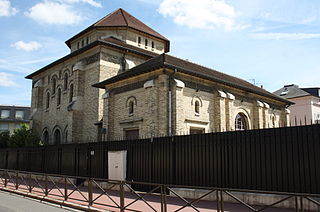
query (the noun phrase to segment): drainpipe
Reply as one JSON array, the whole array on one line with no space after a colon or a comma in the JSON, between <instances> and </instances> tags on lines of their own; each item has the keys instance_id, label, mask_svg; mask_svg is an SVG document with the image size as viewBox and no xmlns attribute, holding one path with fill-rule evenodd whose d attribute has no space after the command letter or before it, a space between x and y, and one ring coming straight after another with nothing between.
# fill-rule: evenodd
<instances>
[{"instance_id":1,"label":"drainpipe","mask_svg":"<svg viewBox=\"0 0 320 212\"><path fill-rule=\"evenodd\" d=\"M171 136L172 136L172 92L171 79L173 79L173 77L177 71L175 68L173 73L169 75L169 81L168 85L169 83L168 99L168 114L169 112L168 119L168 135Z\"/></svg>"}]
</instances>

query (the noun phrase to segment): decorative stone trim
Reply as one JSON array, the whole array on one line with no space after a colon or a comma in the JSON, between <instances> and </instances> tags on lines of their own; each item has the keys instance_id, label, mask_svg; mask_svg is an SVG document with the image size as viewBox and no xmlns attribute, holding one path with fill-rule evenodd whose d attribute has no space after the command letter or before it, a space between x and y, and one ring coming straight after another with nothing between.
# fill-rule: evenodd
<instances>
[{"instance_id":1,"label":"decorative stone trim","mask_svg":"<svg viewBox=\"0 0 320 212\"><path fill-rule=\"evenodd\" d=\"M128 119L120 121L119 123L122 124L128 124L132 123L139 122L143 121L143 118L131 118L133 119Z\"/></svg>"},{"instance_id":2,"label":"decorative stone trim","mask_svg":"<svg viewBox=\"0 0 320 212\"><path fill-rule=\"evenodd\" d=\"M285 109L285 113L288 114L292 113L291 112L289 109Z\"/></svg>"},{"instance_id":3,"label":"decorative stone trim","mask_svg":"<svg viewBox=\"0 0 320 212\"><path fill-rule=\"evenodd\" d=\"M227 98L231 100L235 100L235 96L232 94L227 92Z\"/></svg>"},{"instance_id":4,"label":"decorative stone trim","mask_svg":"<svg viewBox=\"0 0 320 212\"><path fill-rule=\"evenodd\" d=\"M78 62L74 64L76 65L73 66L73 70L71 71L82 70L83 68L83 66L81 61Z\"/></svg>"},{"instance_id":5,"label":"decorative stone trim","mask_svg":"<svg viewBox=\"0 0 320 212\"><path fill-rule=\"evenodd\" d=\"M226 98L227 96L228 95L224 92L220 90L218 90L218 93L221 98Z\"/></svg>"},{"instance_id":6,"label":"decorative stone trim","mask_svg":"<svg viewBox=\"0 0 320 212\"><path fill-rule=\"evenodd\" d=\"M191 123L195 123L205 125L206 125L210 122L205 121L190 119L185 119L185 122Z\"/></svg>"},{"instance_id":7,"label":"decorative stone trim","mask_svg":"<svg viewBox=\"0 0 320 212\"><path fill-rule=\"evenodd\" d=\"M109 97L109 92L105 92L102 96L103 99L105 99Z\"/></svg>"},{"instance_id":8,"label":"decorative stone trim","mask_svg":"<svg viewBox=\"0 0 320 212\"><path fill-rule=\"evenodd\" d=\"M265 108L269 109L270 107L270 105L264 102L264 104Z\"/></svg>"},{"instance_id":9,"label":"decorative stone trim","mask_svg":"<svg viewBox=\"0 0 320 212\"><path fill-rule=\"evenodd\" d=\"M148 80L150 81L146 81L143 86L145 88L149 88L154 86L154 80Z\"/></svg>"},{"instance_id":10,"label":"decorative stone trim","mask_svg":"<svg viewBox=\"0 0 320 212\"><path fill-rule=\"evenodd\" d=\"M185 87L185 83L183 81L176 79L174 79L175 83L176 83L176 87L180 88L184 88Z\"/></svg>"},{"instance_id":11,"label":"decorative stone trim","mask_svg":"<svg viewBox=\"0 0 320 212\"><path fill-rule=\"evenodd\" d=\"M264 107L264 103L258 100L257 101L257 106L260 107Z\"/></svg>"},{"instance_id":12,"label":"decorative stone trim","mask_svg":"<svg viewBox=\"0 0 320 212\"><path fill-rule=\"evenodd\" d=\"M34 87L35 88L40 87L42 83L42 79L39 79L39 80L35 82Z\"/></svg>"}]
</instances>

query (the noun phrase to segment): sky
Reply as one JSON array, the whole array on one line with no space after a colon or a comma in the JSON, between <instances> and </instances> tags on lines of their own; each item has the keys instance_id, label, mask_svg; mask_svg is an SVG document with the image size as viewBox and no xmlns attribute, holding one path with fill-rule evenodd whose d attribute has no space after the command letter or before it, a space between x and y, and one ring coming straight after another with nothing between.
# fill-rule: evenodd
<instances>
[{"instance_id":1,"label":"sky","mask_svg":"<svg viewBox=\"0 0 320 212\"><path fill-rule=\"evenodd\" d=\"M44 0L40 1L28 0L0 0L0 104L11 105L24 105L29 106L31 102L31 80L25 79L25 76L70 53L69 49L64 42L81 31L116 9L122 8L170 40L170 50L169 54L246 80L271 92L289 84L296 84L302 87L320 87L320 0L314 0Z\"/></svg>"}]
</instances>

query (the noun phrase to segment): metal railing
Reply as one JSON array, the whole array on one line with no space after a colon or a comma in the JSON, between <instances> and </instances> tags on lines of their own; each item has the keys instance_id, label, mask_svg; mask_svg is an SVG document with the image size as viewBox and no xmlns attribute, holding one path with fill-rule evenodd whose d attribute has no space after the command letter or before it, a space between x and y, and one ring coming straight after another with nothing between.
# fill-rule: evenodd
<instances>
[{"instance_id":1,"label":"metal railing","mask_svg":"<svg viewBox=\"0 0 320 212\"><path fill-rule=\"evenodd\" d=\"M0 169L0 189L3 190L17 193L39 199L87 211L115 210L126 211L159 211L163 212L174 211L203 211L203 207L209 210L225 211L227 202L231 199L239 206L247 208L248 211L264 211L290 200L294 202L293 208L298 212L309 210L305 205L306 202L313 205L314 211L320 211L320 195L310 194L302 194L279 192L258 191L241 189L234 189L186 186L180 186L150 183L111 180L61 175L53 175L12 170ZM271 203L266 204L262 206L255 206L246 202L238 196L241 193L262 195L277 195L279 198ZM194 199L186 198L176 189L190 189L202 191L203 194ZM144 187L145 192L138 191L133 187ZM205 203L199 207L200 202ZM135 205L139 202L139 206Z\"/></svg>"}]
</instances>

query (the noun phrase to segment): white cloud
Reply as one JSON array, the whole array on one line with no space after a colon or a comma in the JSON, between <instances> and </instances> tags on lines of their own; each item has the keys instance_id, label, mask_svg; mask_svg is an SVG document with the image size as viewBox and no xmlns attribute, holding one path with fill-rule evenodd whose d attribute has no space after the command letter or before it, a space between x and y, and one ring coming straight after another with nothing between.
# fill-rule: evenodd
<instances>
[{"instance_id":1,"label":"white cloud","mask_svg":"<svg viewBox=\"0 0 320 212\"><path fill-rule=\"evenodd\" d=\"M227 31L235 30L239 30L247 27L248 26L237 24L236 19L239 15L233 7L226 3L222 0L163 0L158 10L160 14L174 18L174 22L180 25L185 25L191 28L200 28L207 29L220 27L225 29Z\"/></svg>"},{"instance_id":2,"label":"white cloud","mask_svg":"<svg viewBox=\"0 0 320 212\"><path fill-rule=\"evenodd\" d=\"M11 7L11 2L8 0L0 0L0 16L9 16L14 15L19 11L15 8Z\"/></svg>"},{"instance_id":3,"label":"white cloud","mask_svg":"<svg viewBox=\"0 0 320 212\"><path fill-rule=\"evenodd\" d=\"M35 41L27 42L21 41L19 41L11 45L13 47L17 49L17 50L32 51L40 48L41 46L41 44Z\"/></svg>"},{"instance_id":4,"label":"white cloud","mask_svg":"<svg viewBox=\"0 0 320 212\"><path fill-rule=\"evenodd\" d=\"M86 3L92 6L101 8L102 7L101 3L98 2L94 0L59 0L59 2L64 3L69 3L69 4L82 2L85 3Z\"/></svg>"},{"instance_id":5,"label":"white cloud","mask_svg":"<svg viewBox=\"0 0 320 212\"><path fill-rule=\"evenodd\" d=\"M4 72L0 72L0 86L9 87L14 87L18 85L11 79L14 77L14 76L10 74Z\"/></svg>"},{"instance_id":6,"label":"white cloud","mask_svg":"<svg viewBox=\"0 0 320 212\"><path fill-rule=\"evenodd\" d=\"M311 39L320 38L320 33L254 33L250 34L251 37L257 39L277 40L283 39L290 40L296 40L307 39Z\"/></svg>"},{"instance_id":7,"label":"white cloud","mask_svg":"<svg viewBox=\"0 0 320 212\"><path fill-rule=\"evenodd\" d=\"M25 14L29 17L38 22L44 24L53 24L66 25L75 24L79 23L82 19L82 16L73 10L72 9L70 5L65 4L56 2L49 1L45 1L35 5L31 8Z\"/></svg>"}]
</instances>

